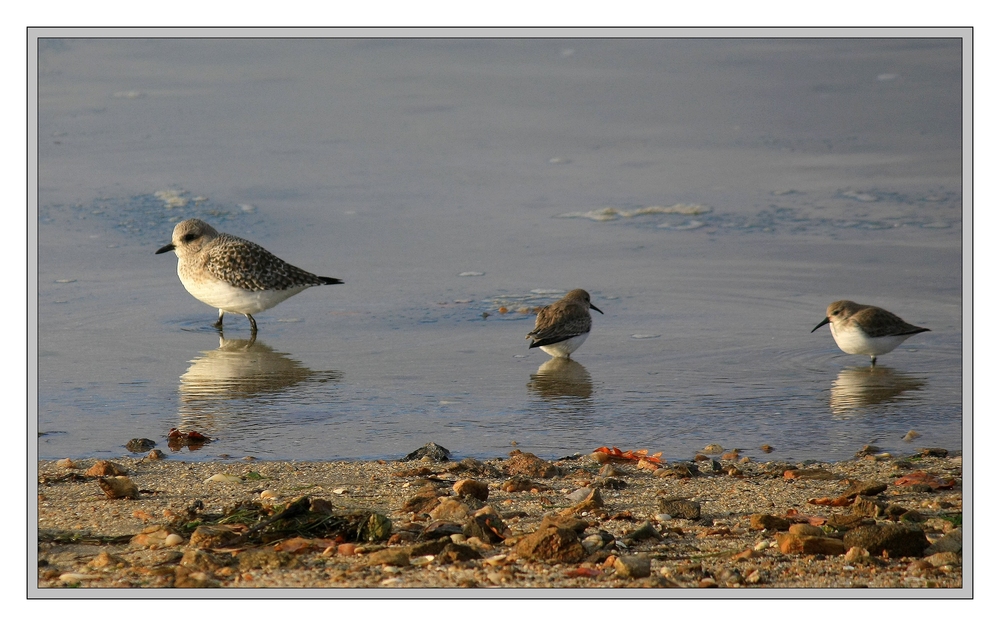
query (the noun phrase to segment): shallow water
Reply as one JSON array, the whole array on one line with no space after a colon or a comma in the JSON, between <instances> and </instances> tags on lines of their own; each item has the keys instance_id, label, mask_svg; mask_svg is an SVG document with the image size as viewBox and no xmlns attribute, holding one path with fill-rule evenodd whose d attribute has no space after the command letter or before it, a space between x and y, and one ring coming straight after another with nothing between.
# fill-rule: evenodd
<instances>
[{"instance_id":1,"label":"shallow water","mask_svg":"<svg viewBox=\"0 0 1000 626\"><path fill-rule=\"evenodd\" d=\"M516 446L552 458L607 445L649 449L679 460L713 442L764 459L761 444L772 445L774 458L840 460L870 443L897 454L931 446L962 447L962 220L961 49L958 40L64 40L43 42L39 56L38 456L45 458L119 455L130 438L147 437L164 447L170 428L198 430L214 440L200 449L175 451L180 459L253 456L263 459L397 458L432 440L461 456L494 457ZM251 346L247 320L228 314L223 338L211 326L218 314L183 291L173 255L154 255L178 220L198 216L223 231L252 239L297 266L347 282L309 290L256 317L261 330ZM933 332L918 335L868 368L867 358L840 353L826 328L810 334L829 302L843 297L882 306ZM522 339L534 324L529 309L584 287L604 313L572 363L553 362Z\"/></svg>"}]
</instances>

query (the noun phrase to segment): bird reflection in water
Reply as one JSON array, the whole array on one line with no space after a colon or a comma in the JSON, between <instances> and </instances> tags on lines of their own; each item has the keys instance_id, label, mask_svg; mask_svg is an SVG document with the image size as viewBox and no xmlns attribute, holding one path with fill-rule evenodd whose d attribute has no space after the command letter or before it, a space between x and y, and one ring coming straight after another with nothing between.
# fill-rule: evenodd
<instances>
[{"instance_id":1,"label":"bird reflection in water","mask_svg":"<svg viewBox=\"0 0 1000 626\"><path fill-rule=\"evenodd\" d=\"M893 369L879 366L863 367L845 367L832 384L830 406L835 414L867 406L893 402L906 391L916 391L922 389L927 379L900 374Z\"/></svg>"},{"instance_id":2,"label":"bird reflection in water","mask_svg":"<svg viewBox=\"0 0 1000 626\"><path fill-rule=\"evenodd\" d=\"M536 373L531 375L528 384L528 388L542 399L551 400L563 398L571 398L586 400L590 398L593 392L593 386L590 375L584 366L578 362L567 358L554 357L540 366Z\"/></svg>"},{"instance_id":3,"label":"bird reflection in water","mask_svg":"<svg viewBox=\"0 0 1000 626\"><path fill-rule=\"evenodd\" d=\"M192 429L218 432L234 426L250 427L249 422L260 424L262 420L254 418L266 412L269 416L274 413L274 407L293 389L299 390L291 401L301 404L306 399L301 391L302 386L314 386L340 380L343 375L340 371L318 372L256 340L255 335L248 339L227 339L220 333L219 347L192 360L189 368L179 379L181 430Z\"/></svg>"}]
</instances>

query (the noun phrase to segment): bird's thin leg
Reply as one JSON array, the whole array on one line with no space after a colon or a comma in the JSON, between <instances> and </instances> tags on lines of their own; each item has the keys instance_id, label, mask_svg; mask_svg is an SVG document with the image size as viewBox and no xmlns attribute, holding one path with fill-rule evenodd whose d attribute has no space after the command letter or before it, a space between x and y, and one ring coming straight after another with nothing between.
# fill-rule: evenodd
<instances>
[{"instance_id":1,"label":"bird's thin leg","mask_svg":"<svg viewBox=\"0 0 1000 626\"><path fill-rule=\"evenodd\" d=\"M257 330L257 326L254 318L248 313L244 315L248 318L249 322L250 321L252 333L255 337Z\"/></svg>"},{"instance_id":2,"label":"bird's thin leg","mask_svg":"<svg viewBox=\"0 0 1000 626\"><path fill-rule=\"evenodd\" d=\"M216 323L212 325L216 328L221 329L222 329L223 325L223 321L224 311L220 309L219 312L219 317Z\"/></svg>"},{"instance_id":3,"label":"bird's thin leg","mask_svg":"<svg viewBox=\"0 0 1000 626\"><path fill-rule=\"evenodd\" d=\"M872 367L874 367L876 363L876 357L877 356L873 355L871 357L871 363Z\"/></svg>"}]
</instances>

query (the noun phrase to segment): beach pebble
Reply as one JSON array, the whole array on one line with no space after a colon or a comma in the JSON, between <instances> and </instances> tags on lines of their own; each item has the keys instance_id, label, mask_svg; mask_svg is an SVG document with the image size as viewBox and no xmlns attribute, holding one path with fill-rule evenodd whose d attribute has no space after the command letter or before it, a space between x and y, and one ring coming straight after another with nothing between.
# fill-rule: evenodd
<instances>
[{"instance_id":1,"label":"beach pebble","mask_svg":"<svg viewBox=\"0 0 1000 626\"><path fill-rule=\"evenodd\" d=\"M102 477L97 480L99 485L109 499L135 499L139 497L139 491L135 484L127 477Z\"/></svg>"},{"instance_id":2,"label":"beach pebble","mask_svg":"<svg viewBox=\"0 0 1000 626\"><path fill-rule=\"evenodd\" d=\"M456 482L453 486L453 490L460 496L470 496L482 501L486 501L489 496L489 487L487 483L471 479L463 479Z\"/></svg>"},{"instance_id":3,"label":"beach pebble","mask_svg":"<svg viewBox=\"0 0 1000 626\"><path fill-rule=\"evenodd\" d=\"M175 534L169 534L164 540L164 545L168 547L176 546L184 542L184 538L179 535Z\"/></svg>"},{"instance_id":4,"label":"beach pebble","mask_svg":"<svg viewBox=\"0 0 1000 626\"><path fill-rule=\"evenodd\" d=\"M88 469L84 473L85 476L93 477L104 476L125 476L127 472L121 466L109 461L102 460L96 462Z\"/></svg>"},{"instance_id":5,"label":"beach pebble","mask_svg":"<svg viewBox=\"0 0 1000 626\"><path fill-rule=\"evenodd\" d=\"M614 563L616 575L622 578L644 578L650 576L651 566L651 558L642 555L630 556L623 556L618 557Z\"/></svg>"}]
</instances>

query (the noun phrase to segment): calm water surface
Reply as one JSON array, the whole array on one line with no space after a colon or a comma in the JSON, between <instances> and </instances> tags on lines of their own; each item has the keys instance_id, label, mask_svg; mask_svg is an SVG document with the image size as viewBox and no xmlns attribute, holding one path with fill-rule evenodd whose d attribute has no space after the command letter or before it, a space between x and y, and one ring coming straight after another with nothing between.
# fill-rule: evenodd
<instances>
[{"instance_id":1,"label":"calm water surface","mask_svg":"<svg viewBox=\"0 0 1000 626\"><path fill-rule=\"evenodd\" d=\"M193 460L251 455L263 459L397 458L432 440L460 456L495 457L516 446L551 459L604 445L662 451L667 459L689 458L708 443L742 449L753 458L840 460L871 443L896 454L933 446L962 447L962 222L961 43L957 40L172 40L47 40L39 54L38 455L45 458L121 455L129 438L148 437L165 451L170 428L197 430L214 439L199 450L180 449L172 457ZM256 317L261 330L252 344L246 319L227 315L224 337L211 327L218 313L183 291L173 255L155 255L177 221L198 216L221 230L254 240L294 265L347 282L309 290ZM913 338L870 368L867 358L840 353L826 328L810 334L831 301L845 298L880 305L931 331ZM587 289L600 309L591 336L570 362L551 361L522 338L534 326L530 308L551 302L573 287Z\"/></svg>"}]
</instances>

